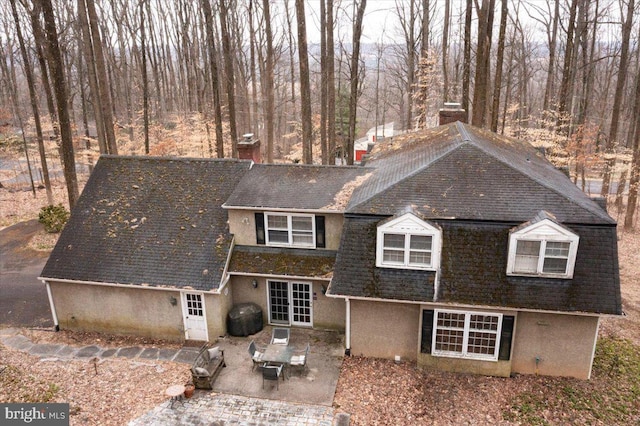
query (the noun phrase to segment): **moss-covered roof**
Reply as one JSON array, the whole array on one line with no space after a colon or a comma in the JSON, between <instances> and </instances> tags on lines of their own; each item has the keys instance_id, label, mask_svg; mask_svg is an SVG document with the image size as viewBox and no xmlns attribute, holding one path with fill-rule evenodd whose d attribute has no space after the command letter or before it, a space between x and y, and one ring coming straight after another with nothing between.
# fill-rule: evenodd
<instances>
[{"instance_id":1,"label":"moss-covered roof","mask_svg":"<svg viewBox=\"0 0 640 426\"><path fill-rule=\"evenodd\" d=\"M203 290L216 289L220 284L232 239L228 228L226 211L220 208L251 164L247 161L170 158L102 156L97 163L85 188L42 273L43 278Z\"/></svg>"},{"instance_id":2,"label":"moss-covered roof","mask_svg":"<svg viewBox=\"0 0 640 426\"><path fill-rule=\"evenodd\" d=\"M315 250L291 249L259 246L235 246L233 252L228 270L231 274L235 273L305 277L323 279L330 279L333 274L336 252L328 250Z\"/></svg>"}]
</instances>

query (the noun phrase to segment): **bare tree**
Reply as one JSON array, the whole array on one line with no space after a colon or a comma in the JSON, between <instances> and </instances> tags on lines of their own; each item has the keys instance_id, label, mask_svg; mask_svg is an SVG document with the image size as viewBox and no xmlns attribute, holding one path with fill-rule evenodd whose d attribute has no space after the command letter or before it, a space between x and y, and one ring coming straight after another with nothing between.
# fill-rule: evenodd
<instances>
[{"instance_id":1,"label":"bare tree","mask_svg":"<svg viewBox=\"0 0 640 426\"><path fill-rule=\"evenodd\" d=\"M298 35L298 47L299 57L300 79L301 109L302 132L303 162L306 164L313 164L312 143L311 103L307 43L304 0L295 0Z\"/></svg>"},{"instance_id":2,"label":"bare tree","mask_svg":"<svg viewBox=\"0 0 640 426\"><path fill-rule=\"evenodd\" d=\"M493 91L493 99L491 113L491 131L497 132L499 113L500 98L502 82L502 73L506 33L508 10L508 0L502 0L500 27L498 39L498 47L496 63L496 72Z\"/></svg>"},{"instance_id":3,"label":"bare tree","mask_svg":"<svg viewBox=\"0 0 640 426\"><path fill-rule=\"evenodd\" d=\"M63 165L70 210L75 206L79 193L75 165L74 151L68 105L68 95L63 62L58 42L58 37L52 5L50 0L38 0L41 4L45 27L44 27L47 44L45 49L50 70L52 74L54 91L56 100L63 158Z\"/></svg>"},{"instance_id":4,"label":"bare tree","mask_svg":"<svg viewBox=\"0 0 640 426\"><path fill-rule=\"evenodd\" d=\"M237 157L237 144L238 140L237 135L235 101L235 90L234 73L233 58L231 50L231 39L228 21L229 8L226 0L219 0L220 8L220 22L222 39L223 55L224 62L228 112L228 116L233 157Z\"/></svg>"},{"instance_id":5,"label":"bare tree","mask_svg":"<svg viewBox=\"0 0 640 426\"><path fill-rule=\"evenodd\" d=\"M613 155L617 142L619 123L625 84L627 77L627 72L629 61L629 49L633 19L634 7L634 0L628 0L627 7L627 14L622 26L622 36L620 57L616 87L611 115L611 123L608 137L605 149L607 156L603 176L601 192L601 196L608 197L613 167L615 163L615 158Z\"/></svg>"},{"instance_id":6,"label":"bare tree","mask_svg":"<svg viewBox=\"0 0 640 426\"><path fill-rule=\"evenodd\" d=\"M474 82L474 90L472 112L472 124L481 127L485 126L488 97L490 65L490 51L492 36L493 19L495 4L495 0L482 0L482 5L478 11L478 45L476 57L476 66Z\"/></svg>"},{"instance_id":7,"label":"bare tree","mask_svg":"<svg viewBox=\"0 0 640 426\"><path fill-rule=\"evenodd\" d=\"M274 94L274 74L273 76L274 60L273 37L271 26L271 17L269 0L263 0L263 10L265 25L266 51L265 53L266 61L265 74L263 80L264 105L267 147L267 162L272 164L273 158L274 120L274 107L275 103Z\"/></svg>"},{"instance_id":8,"label":"bare tree","mask_svg":"<svg viewBox=\"0 0 640 426\"><path fill-rule=\"evenodd\" d=\"M41 123L35 86L33 75L31 68L29 57L28 57L22 32L15 0L10 0L12 13L16 26L16 33L19 43L23 62L23 66L28 86L31 105L36 133L38 147L41 163L43 178L45 185L48 204L53 205L54 203L45 150Z\"/></svg>"},{"instance_id":9,"label":"bare tree","mask_svg":"<svg viewBox=\"0 0 640 426\"><path fill-rule=\"evenodd\" d=\"M352 166L354 159L354 144L356 133L356 122L358 94L358 88L360 76L359 72L360 52L360 41L362 33L363 18L366 6L366 0L361 0L357 5L357 10L353 28L352 54L351 59L350 76L351 84L350 88L349 111L349 134L347 138L346 151L347 164Z\"/></svg>"}]
</instances>

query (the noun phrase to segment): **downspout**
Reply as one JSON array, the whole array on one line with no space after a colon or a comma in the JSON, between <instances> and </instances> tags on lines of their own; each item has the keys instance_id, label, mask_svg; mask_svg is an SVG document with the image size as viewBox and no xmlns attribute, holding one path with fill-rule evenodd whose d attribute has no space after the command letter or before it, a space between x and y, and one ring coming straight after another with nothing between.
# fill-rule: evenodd
<instances>
[{"instance_id":1,"label":"downspout","mask_svg":"<svg viewBox=\"0 0 640 426\"><path fill-rule=\"evenodd\" d=\"M44 281L46 287L51 310L54 324L56 333L60 330L59 325L57 314L53 300L53 298L50 285L48 281Z\"/></svg>"},{"instance_id":2,"label":"downspout","mask_svg":"<svg viewBox=\"0 0 640 426\"><path fill-rule=\"evenodd\" d=\"M350 299L346 297L345 301L346 305L346 317L345 340L345 356L351 356L351 341L350 337L351 333L350 304Z\"/></svg>"}]
</instances>

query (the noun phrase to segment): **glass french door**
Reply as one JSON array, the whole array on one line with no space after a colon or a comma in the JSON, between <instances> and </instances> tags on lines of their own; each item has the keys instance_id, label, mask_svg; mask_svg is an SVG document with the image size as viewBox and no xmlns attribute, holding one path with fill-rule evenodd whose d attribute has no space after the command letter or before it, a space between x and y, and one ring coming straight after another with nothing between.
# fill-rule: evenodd
<instances>
[{"instance_id":1,"label":"glass french door","mask_svg":"<svg viewBox=\"0 0 640 426\"><path fill-rule=\"evenodd\" d=\"M269 281L269 285L268 289L270 322L273 324L307 326L312 326L312 287L311 283L288 282L278 281Z\"/></svg>"}]
</instances>

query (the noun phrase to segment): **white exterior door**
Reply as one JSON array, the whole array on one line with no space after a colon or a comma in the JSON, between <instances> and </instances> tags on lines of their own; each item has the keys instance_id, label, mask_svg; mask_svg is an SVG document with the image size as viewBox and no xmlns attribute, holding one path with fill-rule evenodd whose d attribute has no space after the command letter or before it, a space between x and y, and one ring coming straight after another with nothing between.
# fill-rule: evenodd
<instances>
[{"instance_id":1,"label":"white exterior door","mask_svg":"<svg viewBox=\"0 0 640 426\"><path fill-rule=\"evenodd\" d=\"M313 325L312 314L313 309L312 294L312 287L311 283L288 282L276 281L269 281L268 291L269 311L270 324L293 325L310 327Z\"/></svg>"},{"instance_id":2,"label":"white exterior door","mask_svg":"<svg viewBox=\"0 0 640 426\"><path fill-rule=\"evenodd\" d=\"M312 326L312 306L311 283L303 283L291 282L291 321L292 325L305 326Z\"/></svg>"},{"instance_id":3,"label":"white exterior door","mask_svg":"<svg viewBox=\"0 0 640 426\"><path fill-rule=\"evenodd\" d=\"M208 333L206 320L204 298L202 293L192 293L182 292L182 302L185 333L185 339L191 340L208 341Z\"/></svg>"}]
</instances>

